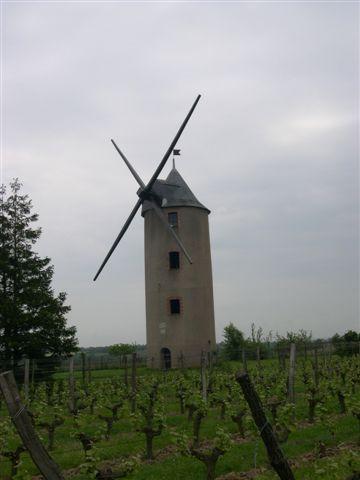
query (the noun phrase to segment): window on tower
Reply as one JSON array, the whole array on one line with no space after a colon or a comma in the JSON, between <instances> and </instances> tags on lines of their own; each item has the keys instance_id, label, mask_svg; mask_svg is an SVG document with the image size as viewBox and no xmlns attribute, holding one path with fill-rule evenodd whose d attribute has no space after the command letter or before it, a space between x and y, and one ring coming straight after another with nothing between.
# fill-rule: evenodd
<instances>
[{"instance_id":1,"label":"window on tower","mask_svg":"<svg viewBox=\"0 0 360 480\"><path fill-rule=\"evenodd\" d=\"M173 314L180 314L180 299L170 299L170 313Z\"/></svg>"},{"instance_id":2,"label":"window on tower","mask_svg":"<svg viewBox=\"0 0 360 480\"><path fill-rule=\"evenodd\" d=\"M169 251L169 268L172 269L179 269L180 265L180 257L179 252L175 251L171 251L170 253Z\"/></svg>"},{"instance_id":3,"label":"window on tower","mask_svg":"<svg viewBox=\"0 0 360 480\"><path fill-rule=\"evenodd\" d=\"M178 216L177 212L169 212L168 215L168 222L170 226L174 227L178 227Z\"/></svg>"}]
</instances>

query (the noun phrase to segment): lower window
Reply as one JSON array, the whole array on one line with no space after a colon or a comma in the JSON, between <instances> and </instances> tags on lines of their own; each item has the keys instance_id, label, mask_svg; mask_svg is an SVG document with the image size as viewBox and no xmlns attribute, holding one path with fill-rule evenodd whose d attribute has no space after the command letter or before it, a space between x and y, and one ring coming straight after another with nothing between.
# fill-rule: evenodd
<instances>
[{"instance_id":1,"label":"lower window","mask_svg":"<svg viewBox=\"0 0 360 480\"><path fill-rule=\"evenodd\" d=\"M173 314L180 314L180 299L170 299L170 313Z\"/></svg>"}]
</instances>

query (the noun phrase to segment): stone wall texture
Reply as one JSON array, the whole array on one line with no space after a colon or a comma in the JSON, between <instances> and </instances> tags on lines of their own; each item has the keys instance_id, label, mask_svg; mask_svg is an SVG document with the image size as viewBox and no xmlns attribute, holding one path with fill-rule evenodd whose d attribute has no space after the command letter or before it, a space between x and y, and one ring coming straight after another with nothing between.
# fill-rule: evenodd
<instances>
[{"instance_id":1,"label":"stone wall texture","mask_svg":"<svg viewBox=\"0 0 360 480\"><path fill-rule=\"evenodd\" d=\"M164 368L164 359L161 353L162 349L169 349L171 354L171 367L199 366L202 351L208 352L216 349L212 274L208 214L207 210L194 207L161 208L166 216L170 212L178 212L178 226L175 230L192 258L193 264L190 264L153 210L146 211L144 216L145 224L145 276L146 298L147 348L148 366L155 368ZM169 269L169 251L180 251L180 269ZM181 314L171 314L169 299L180 298Z\"/></svg>"}]
</instances>

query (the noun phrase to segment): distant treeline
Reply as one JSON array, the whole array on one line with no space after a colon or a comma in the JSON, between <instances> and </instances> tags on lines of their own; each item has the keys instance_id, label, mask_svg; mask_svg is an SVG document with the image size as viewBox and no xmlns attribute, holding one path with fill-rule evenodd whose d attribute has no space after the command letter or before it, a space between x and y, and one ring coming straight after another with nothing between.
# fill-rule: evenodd
<instances>
[{"instance_id":1,"label":"distant treeline","mask_svg":"<svg viewBox=\"0 0 360 480\"><path fill-rule=\"evenodd\" d=\"M316 346L320 347L325 344L331 347L332 352L341 355L349 355L359 353L360 334L354 331L349 330L343 335L336 334L332 337L327 339L313 339L311 333L301 329L297 332L288 332L283 336L271 333L264 335L262 328L256 328L253 323L251 327L251 334L247 339L244 335L232 322L224 328L223 341L217 343L216 348L217 353L226 358L234 360L241 358L242 350L245 350L250 357L259 355L263 358L266 358L273 352L287 349L291 343L295 343L300 351L305 351ZM83 352L88 357L96 359L117 356L116 352L111 350L114 345L109 346L89 347L80 348L74 356L77 361ZM146 345L131 344L134 349L140 358L146 358ZM130 347L129 344L117 344L117 345Z\"/></svg>"},{"instance_id":2,"label":"distant treeline","mask_svg":"<svg viewBox=\"0 0 360 480\"><path fill-rule=\"evenodd\" d=\"M81 355L81 353L85 353L86 355L91 357L104 356L110 355L109 350L111 346L110 344L109 346L89 347L80 347L79 351L76 353L75 357ZM136 352L140 354L142 353L144 354L146 350L146 345L138 345L138 343L135 347Z\"/></svg>"}]
</instances>

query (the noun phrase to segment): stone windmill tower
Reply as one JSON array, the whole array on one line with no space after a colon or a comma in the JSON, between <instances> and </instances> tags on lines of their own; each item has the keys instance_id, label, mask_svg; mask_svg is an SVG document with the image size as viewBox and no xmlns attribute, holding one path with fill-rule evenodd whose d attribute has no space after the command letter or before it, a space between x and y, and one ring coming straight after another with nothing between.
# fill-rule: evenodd
<instances>
[{"instance_id":1,"label":"stone windmill tower","mask_svg":"<svg viewBox=\"0 0 360 480\"><path fill-rule=\"evenodd\" d=\"M160 367L178 366L182 364L189 366L200 364L201 351L210 351L216 347L215 338L212 275L208 217L210 211L198 201L178 171L174 167L165 181L157 180L154 185L153 190L164 199L161 209L168 223L181 239L188 250L182 249L173 237L163 227L162 222L149 202L144 202L142 212L145 222L145 272L148 364Z\"/></svg>"},{"instance_id":2,"label":"stone windmill tower","mask_svg":"<svg viewBox=\"0 0 360 480\"><path fill-rule=\"evenodd\" d=\"M125 162L140 186L138 193L139 199L93 280L97 278L141 206L145 225L145 273L147 341L148 366L163 368L200 365L201 352L210 352L216 348L215 333L211 261L208 216L210 211L199 202L174 166L165 181L157 178L173 151L180 136L200 99L200 94L193 105L161 162L147 185L141 179L112 139L113 144Z\"/></svg>"}]
</instances>

